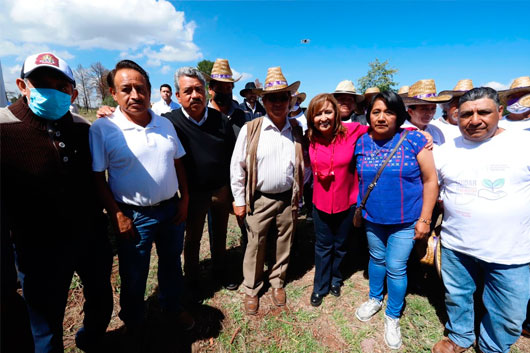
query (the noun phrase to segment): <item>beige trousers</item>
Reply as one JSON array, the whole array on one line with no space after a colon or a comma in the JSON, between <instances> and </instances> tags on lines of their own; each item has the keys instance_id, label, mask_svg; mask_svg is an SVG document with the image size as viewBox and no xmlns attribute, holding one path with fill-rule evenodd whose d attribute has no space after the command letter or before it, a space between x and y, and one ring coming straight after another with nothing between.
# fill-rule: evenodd
<instances>
[{"instance_id":1,"label":"beige trousers","mask_svg":"<svg viewBox=\"0 0 530 353\"><path fill-rule=\"evenodd\" d=\"M223 271L225 266L227 224L232 200L230 186L226 185L213 191L194 191L190 192L188 215L186 222L186 232L184 240L184 270L187 281L194 281L199 280L199 258L200 244L203 232L206 216L209 208L212 216L212 242L211 246L212 252L211 256L214 270Z\"/></svg>"},{"instance_id":2,"label":"beige trousers","mask_svg":"<svg viewBox=\"0 0 530 353\"><path fill-rule=\"evenodd\" d=\"M269 277L269 282L273 288L282 288L285 281L295 224L293 217L291 205L291 196L288 192L278 196L264 195L257 192L254 204L254 212L246 216L248 235L248 242L244 257L243 266L243 273L244 279L243 284L246 294L256 296L263 286L264 263L266 258L267 238L270 234L276 235L275 248L274 264L270 270ZM275 227L277 231L269 232L270 227Z\"/></svg>"}]
</instances>

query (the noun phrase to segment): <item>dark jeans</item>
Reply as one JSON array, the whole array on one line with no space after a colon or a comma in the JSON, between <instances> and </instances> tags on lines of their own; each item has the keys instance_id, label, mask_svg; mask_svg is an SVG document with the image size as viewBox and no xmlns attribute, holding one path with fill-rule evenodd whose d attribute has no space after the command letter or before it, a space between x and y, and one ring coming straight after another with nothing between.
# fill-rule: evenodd
<instances>
[{"instance_id":1,"label":"dark jeans","mask_svg":"<svg viewBox=\"0 0 530 353\"><path fill-rule=\"evenodd\" d=\"M106 234L86 234L76 239L71 239L76 236L65 237L63 241L49 242L42 242L38 244L15 244L15 254L19 279L21 283L24 297L27 307L35 345L35 352L63 352L63 320L68 294L74 271L77 272L82 282L85 301L83 309L84 313L83 327L86 337L92 340L96 340L104 334L111 317L113 305L112 292L110 277L112 265L112 253L109 241ZM53 234L53 230L42 231L43 237Z\"/></svg>"},{"instance_id":2,"label":"dark jeans","mask_svg":"<svg viewBox=\"0 0 530 353\"><path fill-rule=\"evenodd\" d=\"M313 217L315 232L315 272L313 292L322 295L329 293L330 286L338 286L342 285L342 274L340 270L340 266L346 252L346 239L351 232L353 227L352 222L354 211L354 207L342 212L334 214L328 214L317 209L313 205Z\"/></svg>"}]
</instances>

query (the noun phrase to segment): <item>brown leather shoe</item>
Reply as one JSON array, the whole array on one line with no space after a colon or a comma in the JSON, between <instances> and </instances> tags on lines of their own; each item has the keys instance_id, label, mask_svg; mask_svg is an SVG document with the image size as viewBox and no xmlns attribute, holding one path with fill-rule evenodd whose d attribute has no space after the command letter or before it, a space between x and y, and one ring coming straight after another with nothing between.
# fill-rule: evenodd
<instances>
[{"instance_id":1,"label":"brown leather shoe","mask_svg":"<svg viewBox=\"0 0 530 353\"><path fill-rule=\"evenodd\" d=\"M273 288L272 291L272 299L273 303L277 306L284 306L286 303L286 293L284 289L285 288Z\"/></svg>"},{"instance_id":2,"label":"brown leather shoe","mask_svg":"<svg viewBox=\"0 0 530 353\"><path fill-rule=\"evenodd\" d=\"M432 349L432 353L461 353L466 351L468 349L459 346L455 343L449 338L448 337L444 337L444 338L435 344Z\"/></svg>"},{"instance_id":3,"label":"brown leather shoe","mask_svg":"<svg viewBox=\"0 0 530 353\"><path fill-rule=\"evenodd\" d=\"M244 303L244 307L246 314L250 315L254 315L257 314L259 306L259 300L258 296L253 296L246 294L245 293Z\"/></svg>"}]
</instances>

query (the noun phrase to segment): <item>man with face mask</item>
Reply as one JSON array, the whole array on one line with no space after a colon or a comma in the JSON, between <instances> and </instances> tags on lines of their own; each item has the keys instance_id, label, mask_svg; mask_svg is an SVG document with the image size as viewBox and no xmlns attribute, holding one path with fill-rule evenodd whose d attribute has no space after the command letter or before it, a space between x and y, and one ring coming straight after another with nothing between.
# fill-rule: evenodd
<instances>
[{"instance_id":1,"label":"man with face mask","mask_svg":"<svg viewBox=\"0 0 530 353\"><path fill-rule=\"evenodd\" d=\"M110 281L112 254L106 231L106 220L96 196L94 181L92 177L89 143L89 123L81 117L69 112L70 105L77 96L73 74L66 62L52 53L42 53L28 56L22 67L21 77L15 81L23 97L8 108L0 109L1 163L1 182L2 238L9 237L14 244L18 274L28 311L36 352L63 352L63 319L70 283L75 270L82 281L85 298L83 327L76 334L76 342L79 349L97 351L111 317L113 302Z\"/></svg>"},{"instance_id":2,"label":"man with face mask","mask_svg":"<svg viewBox=\"0 0 530 353\"><path fill-rule=\"evenodd\" d=\"M530 76L523 76L514 80L510 87L510 89L499 92L499 96L503 105L505 106L509 114L504 116L502 120L499 121L499 126L506 129L512 129L514 128L524 130L530 130L530 107L526 107L519 102L519 99L530 92Z\"/></svg>"},{"instance_id":3,"label":"man with face mask","mask_svg":"<svg viewBox=\"0 0 530 353\"><path fill-rule=\"evenodd\" d=\"M241 128L245 123L247 121L244 113L239 107L236 101L234 101L232 92L235 84L239 79L234 80L232 72L227 59L217 59L214 64L210 75L206 77L209 79L209 86L208 90L211 98L208 106L220 112L226 116L232 126L236 138Z\"/></svg>"}]
</instances>

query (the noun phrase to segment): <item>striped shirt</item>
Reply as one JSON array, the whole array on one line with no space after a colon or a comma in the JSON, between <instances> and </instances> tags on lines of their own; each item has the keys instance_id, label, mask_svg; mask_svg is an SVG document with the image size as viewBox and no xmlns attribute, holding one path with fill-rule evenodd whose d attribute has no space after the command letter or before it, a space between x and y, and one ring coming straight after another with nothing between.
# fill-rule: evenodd
<instances>
[{"instance_id":1,"label":"striped shirt","mask_svg":"<svg viewBox=\"0 0 530 353\"><path fill-rule=\"evenodd\" d=\"M257 163L257 181L256 190L265 193L281 193L287 191L292 188L294 180L295 154L295 146L293 140L291 126L287 121L281 131L277 128L266 114L262 123L256 157ZM246 204L245 199L246 166L247 128L246 124L241 130L238 137L231 160L230 171L232 191L236 206L243 206Z\"/></svg>"}]
</instances>

